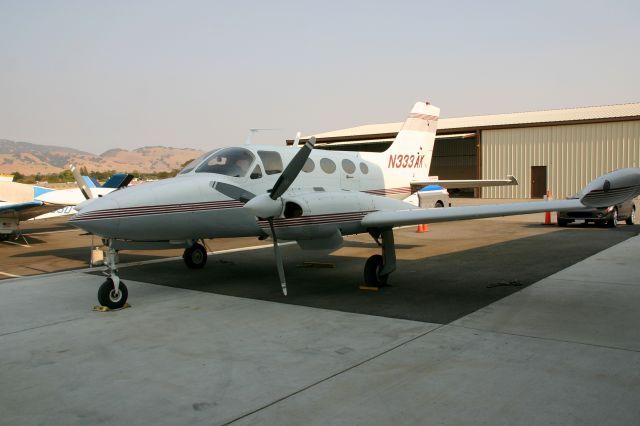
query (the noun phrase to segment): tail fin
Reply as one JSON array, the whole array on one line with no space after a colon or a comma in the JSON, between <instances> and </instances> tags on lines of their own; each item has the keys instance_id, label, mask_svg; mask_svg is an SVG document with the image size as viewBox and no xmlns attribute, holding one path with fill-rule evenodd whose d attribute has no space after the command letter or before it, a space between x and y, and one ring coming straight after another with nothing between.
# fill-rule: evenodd
<instances>
[{"instance_id":1,"label":"tail fin","mask_svg":"<svg viewBox=\"0 0 640 426\"><path fill-rule=\"evenodd\" d=\"M385 177L385 187L395 186L409 187L410 182L427 180L429 172L440 112L440 108L425 102L417 102L413 107L400 131L389 148L382 153L376 155L375 160L383 170Z\"/></svg>"},{"instance_id":2,"label":"tail fin","mask_svg":"<svg viewBox=\"0 0 640 426\"><path fill-rule=\"evenodd\" d=\"M114 174L101 186L104 188L111 188L118 189L126 186L133 180L134 176L129 174L123 173L118 174Z\"/></svg>"}]
</instances>

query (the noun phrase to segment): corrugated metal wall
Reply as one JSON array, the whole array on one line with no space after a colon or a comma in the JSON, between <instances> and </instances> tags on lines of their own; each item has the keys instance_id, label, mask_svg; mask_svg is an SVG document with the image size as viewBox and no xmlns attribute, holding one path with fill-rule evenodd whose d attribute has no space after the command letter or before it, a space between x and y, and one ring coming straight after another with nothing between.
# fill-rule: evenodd
<instances>
[{"instance_id":1,"label":"corrugated metal wall","mask_svg":"<svg viewBox=\"0 0 640 426\"><path fill-rule=\"evenodd\" d=\"M607 172L623 167L640 167L640 120L615 122L491 130L482 131L481 136L482 166L482 179L502 178L511 173L519 179L519 186L486 188L482 190L483 198L531 198L531 166L547 166L547 185L556 199L572 195L596 177Z\"/></svg>"}]
</instances>

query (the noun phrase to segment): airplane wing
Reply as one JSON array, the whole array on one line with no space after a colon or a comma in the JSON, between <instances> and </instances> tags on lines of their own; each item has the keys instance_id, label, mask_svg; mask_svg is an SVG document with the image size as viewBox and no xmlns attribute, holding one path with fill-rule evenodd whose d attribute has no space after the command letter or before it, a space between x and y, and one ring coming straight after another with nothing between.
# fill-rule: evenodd
<instances>
[{"instance_id":1,"label":"airplane wing","mask_svg":"<svg viewBox=\"0 0 640 426\"><path fill-rule=\"evenodd\" d=\"M20 221L27 220L58 209L61 207L57 205L52 205L39 201L31 201L29 202L17 203L0 205L0 218L5 218L16 219Z\"/></svg>"},{"instance_id":2,"label":"airplane wing","mask_svg":"<svg viewBox=\"0 0 640 426\"><path fill-rule=\"evenodd\" d=\"M587 185L580 193L579 198L553 201L543 201L506 204L499 204L438 209L381 210L367 214L362 220L362 224L369 228L388 228L405 225L483 218L543 212L606 207L620 203L640 195L640 168L629 168L614 171L599 177Z\"/></svg>"},{"instance_id":3,"label":"airplane wing","mask_svg":"<svg viewBox=\"0 0 640 426\"><path fill-rule=\"evenodd\" d=\"M577 199L565 200L530 202L507 204L499 204L461 207L422 209L413 209L390 211L378 211L367 214L362 220L363 225L372 228L382 228L416 224L463 220L535 213L550 211L574 210L587 208Z\"/></svg>"},{"instance_id":4,"label":"airplane wing","mask_svg":"<svg viewBox=\"0 0 640 426\"><path fill-rule=\"evenodd\" d=\"M510 175L505 179L472 180L435 180L420 182L411 182L412 185L421 186L431 185L433 184L442 186L451 189L485 187L519 185L517 180L514 176Z\"/></svg>"}]
</instances>

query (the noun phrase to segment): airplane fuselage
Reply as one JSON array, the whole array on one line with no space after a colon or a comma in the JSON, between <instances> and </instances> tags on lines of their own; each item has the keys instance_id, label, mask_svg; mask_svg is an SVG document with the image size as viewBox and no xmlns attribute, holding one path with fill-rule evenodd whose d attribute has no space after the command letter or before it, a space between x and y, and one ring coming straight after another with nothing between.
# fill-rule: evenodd
<instances>
[{"instance_id":1,"label":"airplane fuselage","mask_svg":"<svg viewBox=\"0 0 640 426\"><path fill-rule=\"evenodd\" d=\"M216 183L222 182L246 190L256 195L265 193L273 187L281 172L298 150L290 147L256 145L216 150L195 161L174 178L122 189L82 206L80 213L71 219L71 223L95 234L108 238L142 241L162 241L241 236L265 236L269 234L268 224L258 219L243 207L244 203L230 198L215 189ZM330 236L338 230L342 235L364 232L359 220L367 213L382 208L413 208L392 198L404 198L410 194L409 178L402 179L396 174L385 176L383 166L421 171L419 155L407 153L406 157L395 154L386 158L384 154L316 150L312 152L302 172L283 197L283 203L290 202L303 209L301 213L276 218L274 223L282 239L300 239ZM246 160L240 170L230 168L232 159Z\"/></svg>"}]
</instances>

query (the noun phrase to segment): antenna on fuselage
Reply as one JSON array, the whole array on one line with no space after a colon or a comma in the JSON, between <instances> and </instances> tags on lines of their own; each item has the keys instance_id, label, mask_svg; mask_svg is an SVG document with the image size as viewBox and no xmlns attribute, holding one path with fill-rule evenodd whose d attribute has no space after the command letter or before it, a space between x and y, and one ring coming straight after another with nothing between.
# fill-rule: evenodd
<instances>
[{"instance_id":1,"label":"antenna on fuselage","mask_svg":"<svg viewBox=\"0 0 640 426\"><path fill-rule=\"evenodd\" d=\"M299 130L296 134L295 138L293 142L292 147L298 147L301 136L301 132Z\"/></svg>"},{"instance_id":2,"label":"antenna on fuselage","mask_svg":"<svg viewBox=\"0 0 640 426\"><path fill-rule=\"evenodd\" d=\"M281 130L283 129L275 128L252 128L251 130L250 128L247 137L245 141L245 145L251 145L252 143L253 136L257 133L263 131L274 131Z\"/></svg>"}]
</instances>

